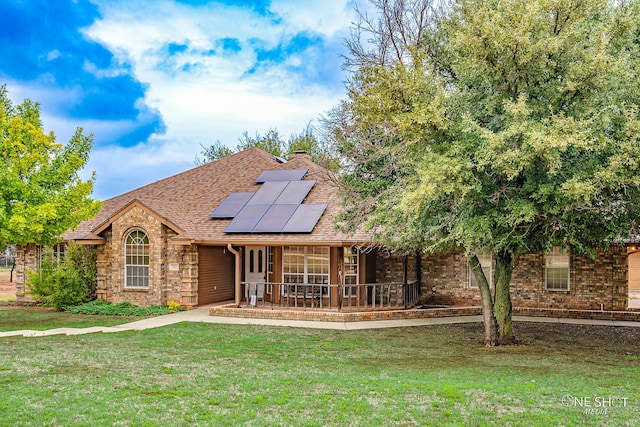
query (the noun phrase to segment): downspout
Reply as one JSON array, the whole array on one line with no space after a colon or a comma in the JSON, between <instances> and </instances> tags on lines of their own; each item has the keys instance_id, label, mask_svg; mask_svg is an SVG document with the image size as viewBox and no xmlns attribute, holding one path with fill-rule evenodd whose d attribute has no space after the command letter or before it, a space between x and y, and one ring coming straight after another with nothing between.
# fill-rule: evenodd
<instances>
[{"instance_id":1,"label":"downspout","mask_svg":"<svg viewBox=\"0 0 640 427\"><path fill-rule=\"evenodd\" d=\"M235 257L235 305L239 308L241 304L241 275L240 256L240 252L234 249L230 242L227 246L227 248Z\"/></svg>"}]
</instances>

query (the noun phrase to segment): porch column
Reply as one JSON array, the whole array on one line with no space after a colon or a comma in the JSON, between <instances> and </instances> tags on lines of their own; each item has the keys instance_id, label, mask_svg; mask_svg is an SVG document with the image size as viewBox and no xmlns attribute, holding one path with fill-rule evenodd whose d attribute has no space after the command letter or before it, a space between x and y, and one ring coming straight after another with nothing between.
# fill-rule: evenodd
<instances>
[{"instance_id":1,"label":"porch column","mask_svg":"<svg viewBox=\"0 0 640 427\"><path fill-rule=\"evenodd\" d=\"M241 261L240 252L234 249L232 245L228 243L227 248L235 257L235 305L239 308L241 304Z\"/></svg>"}]
</instances>

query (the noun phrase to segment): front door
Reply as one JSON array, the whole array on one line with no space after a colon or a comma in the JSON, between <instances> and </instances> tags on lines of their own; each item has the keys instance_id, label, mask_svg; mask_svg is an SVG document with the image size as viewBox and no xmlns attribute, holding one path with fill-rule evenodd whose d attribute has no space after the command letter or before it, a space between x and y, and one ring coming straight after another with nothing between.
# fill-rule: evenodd
<instances>
[{"instance_id":1,"label":"front door","mask_svg":"<svg viewBox=\"0 0 640 427\"><path fill-rule=\"evenodd\" d=\"M247 290L250 295L255 295L259 298L263 298L266 280L266 247L262 246L247 246L245 253L245 281L248 283Z\"/></svg>"}]
</instances>

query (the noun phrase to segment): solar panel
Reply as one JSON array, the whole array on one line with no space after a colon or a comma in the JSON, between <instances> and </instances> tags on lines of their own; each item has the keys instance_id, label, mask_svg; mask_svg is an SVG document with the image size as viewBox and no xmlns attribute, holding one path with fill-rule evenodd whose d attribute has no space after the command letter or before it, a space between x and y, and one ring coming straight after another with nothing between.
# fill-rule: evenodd
<instances>
[{"instance_id":1,"label":"solar panel","mask_svg":"<svg viewBox=\"0 0 640 427\"><path fill-rule=\"evenodd\" d=\"M238 193L232 193L228 195L214 211L210 214L209 218L232 218L236 216L249 200L256 194L252 192L240 192Z\"/></svg>"},{"instance_id":2,"label":"solar panel","mask_svg":"<svg viewBox=\"0 0 640 427\"><path fill-rule=\"evenodd\" d=\"M327 205L325 204L309 204L307 205L299 205L294 213L282 230L282 232L289 233L310 233L313 229L326 209Z\"/></svg>"},{"instance_id":3,"label":"solar panel","mask_svg":"<svg viewBox=\"0 0 640 427\"><path fill-rule=\"evenodd\" d=\"M273 204L287 186L288 182L265 182L257 192L253 196L247 203L247 205Z\"/></svg>"},{"instance_id":4,"label":"solar panel","mask_svg":"<svg viewBox=\"0 0 640 427\"><path fill-rule=\"evenodd\" d=\"M307 180L305 181L293 181L289 182L287 186L276 200L274 204L291 204L300 205L306 197L316 182L315 180Z\"/></svg>"},{"instance_id":5,"label":"solar panel","mask_svg":"<svg viewBox=\"0 0 640 427\"><path fill-rule=\"evenodd\" d=\"M211 219L222 218L233 218L224 231L228 233L306 233L311 232L326 209L327 204L319 204L301 205L316 183L316 180L302 180L308 169L295 169L293 170L264 170L254 182L262 184L257 192L231 193L222 202L210 215Z\"/></svg>"},{"instance_id":6,"label":"solar panel","mask_svg":"<svg viewBox=\"0 0 640 427\"><path fill-rule=\"evenodd\" d=\"M298 207L298 205L290 205L272 205L253 229L252 232L257 233L280 233Z\"/></svg>"},{"instance_id":7,"label":"solar panel","mask_svg":"<svg viewBox=\"0 0 640 427\"><path fill-rule=\"evenodd\" d=\"M228 233L240 233L251 232L271 206L272 205L267 204L265 205L245 205L241 210L229 224L224 231Z\"/></svg>"},{"instance_id":8,"label":"solar panel","mask_svg":"<svg viewBox=\"0 0 640 427\"><path fill-rule=\"evenodd\" d=\"M309 169L291 169L289 170L268 170L262 171L260 175L255 179L255 183L275 182L280 181L296 181L300 180L304 177L308 170Z\"/></svg>"}]
</instances>

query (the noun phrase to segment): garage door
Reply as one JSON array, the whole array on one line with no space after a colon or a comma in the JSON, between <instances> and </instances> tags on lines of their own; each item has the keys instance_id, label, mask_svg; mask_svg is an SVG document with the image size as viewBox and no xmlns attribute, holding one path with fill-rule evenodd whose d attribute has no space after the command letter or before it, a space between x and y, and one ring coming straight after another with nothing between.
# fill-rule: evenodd
<instances>
[{"instance_id":1,"label":"garage door","mask_svg":"<svg viewBox=\"0 0 640 427\"><path fill-rule=\"evenodd\" d=\"M225 247L213 247L201 246L199 249L199 262L198 303L200 306L212 303L234 300L235 294L234 289L235 287L234 278L235 262L234 255L229 252Z\"/></svg>"}]
</instances>

